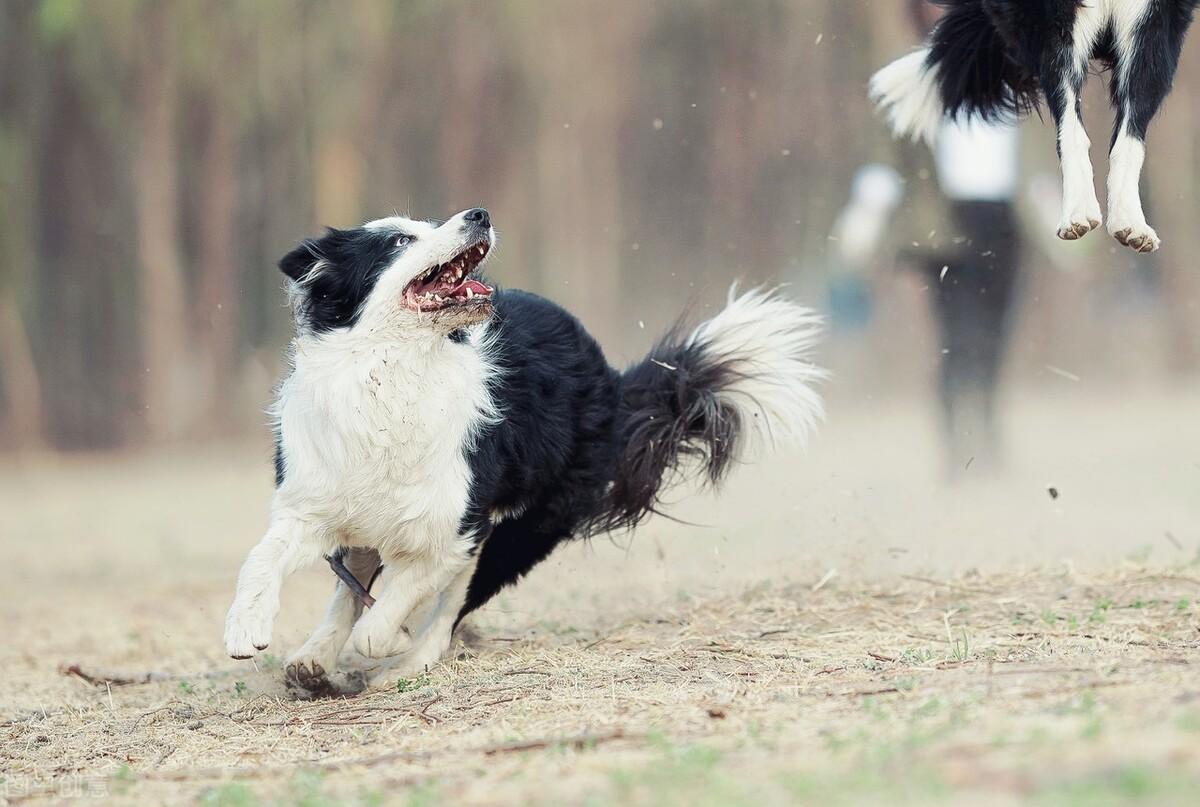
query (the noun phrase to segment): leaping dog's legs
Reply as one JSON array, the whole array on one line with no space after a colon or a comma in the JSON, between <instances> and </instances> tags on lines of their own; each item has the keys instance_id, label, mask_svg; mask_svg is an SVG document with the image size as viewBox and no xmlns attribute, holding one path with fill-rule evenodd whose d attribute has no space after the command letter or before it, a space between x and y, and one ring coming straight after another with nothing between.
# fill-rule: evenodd
<instances>
[{"instance_id":1,"label":"leaping dog's legs","mask_svg":"<svg viewBox=\"0 0 1200 807\"><path fill-rule=\"evenodd\" d=\"M1069 48L1060 64L1048 64L1043 73L1042 82L1049 107L1056 124L1063 183L1063 200L1062 215L1057 232L1058 237L1065 240L1077 240L1099 226L1102 218L1094 184L1094 176L1089 154L1091 143L1083 124L1081 112L1081 97L1086 71L1086 56L1082 61Z\"/></svg>"},{"instance_id":2,"label":"leaping dog's legs","mask_svg":"<svg viewBox=\"0 0 1200 807\"><path fill-rule=\"evenodd\" d=\"M1149 125L1169 91L1174 74L1179 47L1156 15L1143 20L1117 18L1115 37L1118 58L1112 81L1112 95L1117 114L1110 157L1110 170L1108 182L1108 231L1121 243L1138 252L1153 252L1160 247L1160 238L1145 218L1140 193L1140 180L1146 152L1145 139Z\"/></svg>"}]
</instances>

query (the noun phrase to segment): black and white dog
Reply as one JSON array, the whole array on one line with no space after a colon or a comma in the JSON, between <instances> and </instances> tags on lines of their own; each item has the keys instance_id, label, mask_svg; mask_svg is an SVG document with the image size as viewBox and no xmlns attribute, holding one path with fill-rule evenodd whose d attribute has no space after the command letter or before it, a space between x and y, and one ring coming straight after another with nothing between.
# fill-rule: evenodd
<instances>
[{"instance_id":1,"label":"black and white dog","mask_svg":"<svg viewBox=\"0 0 1200 807\"><path fill-rule=\"evenodd\" d=\"M932 141L945 115L976 115L988 119L1019 116L1037 106L1044 95L1056 125L1063 178L1063 209L1057 236L1074 241L1099 226L1102 219L1089 156L1090 142L1081 119L1081 93L1091 59L1097 59L1112 69L1111 92L1116 115L1111 146L1108 185L1108 230L1118 241L1139 252L1157 251L1161 240L1145 219L1139 189L1148 126L1171 88L1183 42L1199 0L933 0L949 10L932 32L926 47L896 61L879 71L871 80L871 97L889 113L894 133Z\"/></svg>"},{"instance_id":2,"label":"black and white dog","mask_svg":"<svg viewBox=\"0 0 1200 807\"><path fill-rule=\"evenodd\" d=\"M731 294L725 309L693 330L670 333L639 363L622 373L610 368L594 338L565 310L530 293L494 289L478 274L495 240L487 211L472 208L440 224L392 216L306 241L281 260L296 319L291 368L275 402L277 484L265 537L248 553L225 626L225 647L233 658L249 658L269 644L283 579L298 568L337 551L356 580L375 588L375 603L365 612L351 585L339 581L323 622L287 665L289 682L320 693L345 643L367 657L401 657L392 670L408 675L440 660L460 619L543 560L561 541L635 525L657 508L660 492L681 468L694 467L715 483L753 443L805 437L822 413L814 383L824 375L808 358L820 330L817 316L769 291Z\"/></svg>"}]
</instances>

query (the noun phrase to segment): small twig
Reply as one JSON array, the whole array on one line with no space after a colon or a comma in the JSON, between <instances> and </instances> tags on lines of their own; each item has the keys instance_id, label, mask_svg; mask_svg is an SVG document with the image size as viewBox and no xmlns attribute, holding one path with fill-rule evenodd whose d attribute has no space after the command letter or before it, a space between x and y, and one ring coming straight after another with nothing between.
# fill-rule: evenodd
<instances>
[{"instance_id":1,"label":"small twig","mask_svg":"<svg viewBox=\"0 0 1200 807\"><path fill-rule=\"evenodd\" d=\"M872 651L868 651L867 655L881 662L896 662L896 658Z\"/></svg>"},{"instance_id":2,"label":"small twig","mask_svg":"<svg viewBox=\"0 0 1200 807\"><path fill-rule=\"evenodd\" d=\"M366 607L372 607L376 601L369 592L346 567L343 562L339 553L324 556L334 573L351 591L360 602Z\"/></svg>"}]
</instances>

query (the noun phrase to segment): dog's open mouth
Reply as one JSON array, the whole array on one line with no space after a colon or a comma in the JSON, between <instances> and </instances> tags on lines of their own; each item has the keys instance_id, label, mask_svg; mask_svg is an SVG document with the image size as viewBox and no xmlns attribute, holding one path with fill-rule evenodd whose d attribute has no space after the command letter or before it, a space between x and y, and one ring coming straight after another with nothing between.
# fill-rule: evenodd
<instances>
[{"instance_id":1,"label":"dog's open mouth","mask_svg":"<svg viewBox=\"0 0 1200 807\"><path fill-rule=\"evenodd\" d=\"M486 257L491 245L485 240L469 246L449 261L433 267L409 283L404 289L404 302L408 307L421 311L436 311L448 308L488 303L494 289L470 275Z\"/></svg>"}]
</instances>

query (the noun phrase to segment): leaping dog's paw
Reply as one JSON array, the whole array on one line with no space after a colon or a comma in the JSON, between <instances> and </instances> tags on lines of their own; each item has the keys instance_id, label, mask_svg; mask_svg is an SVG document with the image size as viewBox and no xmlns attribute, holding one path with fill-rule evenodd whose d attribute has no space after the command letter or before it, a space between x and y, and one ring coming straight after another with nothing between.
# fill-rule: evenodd
<instances>
[{"instance_id":1,"label":"leaping dog's paw","mask_svg":"<svg viewBox=\"0 0 1200 807\"><path fill-rule=\"evenodd\" d=\"M263 618L253 611L235 609L230 611L226 621L224 640L227 653L234 659L250 659L258 652L267 648L271 638L271 620Z\"/></svg>"},{"instance_id":2,"label":"leaping dog's paw","mask_svg":"<svg viewBox=\"0 0 1200 807\"><path fill-rule=\"evenodd\" d=\"M1063 240L1073 241L1082 238L1093 230L1099 228L1102 222L1098 219L1089 217L1085 219L1074 219L1063 224L1059 228L1057 232L1058 237Z\"/></svg>"},{"instance_id":3,"label":"leaping dog's paw","mask_svg":"<svg viewBox=\"0 0 1200 807\"><path fill-rule=\"evenodd\" d=\"M1136 227L1122 227L1112 232L1113 237L1120 243L1139 253L1149 253L1157 251L1161 245L1161 241L1156 232L1148 225Z\"/></svg>"}]
</instances>

